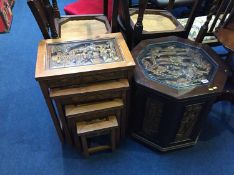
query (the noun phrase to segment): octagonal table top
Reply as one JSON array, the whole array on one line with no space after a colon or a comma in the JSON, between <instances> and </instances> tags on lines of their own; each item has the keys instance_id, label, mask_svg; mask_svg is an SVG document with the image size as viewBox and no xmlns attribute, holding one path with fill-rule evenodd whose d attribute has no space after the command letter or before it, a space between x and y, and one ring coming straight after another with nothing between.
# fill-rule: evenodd
<instances>
[{"instance_id":1,"label":"octagonal table top","mask_svg":"<svg viewBox=\"0 0 234 175\"><path fill-rule=\"evenodd\" d=\"M141 42L133 49L132 53L137 65L135 73L135 79L137 83L149 88L170 96L180 99L191 97L198 95L211 94L214 92L219 92L223 89L227 76L227 69L218 56L207 46L177 37L163 37L165 38L146 40Z\"/></svg>"}]
</instances>

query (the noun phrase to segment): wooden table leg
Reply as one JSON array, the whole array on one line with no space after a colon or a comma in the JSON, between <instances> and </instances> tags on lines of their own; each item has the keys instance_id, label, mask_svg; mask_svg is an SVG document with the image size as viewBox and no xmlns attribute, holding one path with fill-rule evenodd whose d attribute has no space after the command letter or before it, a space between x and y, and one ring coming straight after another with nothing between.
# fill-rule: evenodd
<instances>
[{"instance_id":1,"label":"wooden table leg","mask_svg":"<svg viewBox=\"0 0 234 175\"><path fill-rule=\"evenodd\" d=\"M74 143L75 147L78 151L82 151L80 140L78 134L77 136L77 131L76 120L74 119L68 119L68 126L72 136L74 139Z\"/></svg>"},{"instance_id":2,"label":"wooden table leg","mask_svg":"<svg viewBox=\"0 0 234 175\"><path fill-rule=\"evenodd\" d=\"M88 147L87 142L87 138L83 135L81 135L82 146L84 155L87 157L89 156Z\"/></svg>"},{"instance_id":3,"label":"wooden table leg","mask_svg":"<svg viewBox=\"0 0 234 175\"><path fill-rule=\"evenodd\" d=\"M120 142L121 132L121 123L122 123L121 119L122 115L121 117L121 112L119 109L116 113L116 117L118 122L118 126L119 126L116 130L117 134L116 132L116 142L118 146Z\"/></svg>"},{"instance_id":4,"label":"wooden table leg","mask_svg":"<svg viewBox=\"0 0 234 175\"><path fill-rule=\"evenodd\" d=\"M58 102L58 100L55 100L56 105L58 110L60 121L61 119L63 129L64 131L65 137L65 141L66 139L67 143L72 145L72 138L68 128L67 122L66 122L64 113L61 103Z\"/></svg>"},{"instance_id":5,"label":"wooden table leg","mask_svg":"<svg viewBox=\"0 0 234 175\"><path fill-rule=\"evenodd\" d=\"M132 106L131 102L132 104L131 100L133 81L133 74L130 70L128 73L128 79L130 87L129 88L126 92L125 94L126 98L126 133L129 133L130 131L129 124L129 120L131 116L133 111L132 110Z\"/></svg>"},{"instance_id":6,"label":"wooden table leg","mask_svg":"<svg viewBox=\"0 0 234 175\"><path fill-rule=\"evenodd\" d=\"M126 91L122 93L122 97L124 105L123 109L120 111L122 111L121 114L121 122L120 126L121 130L120 128L121 132L121 138L125 138L127 125L127 118L128 112L127 114L128 109L127 108L129 107L127 103L127 95Z\"/></svg>"},{"instance_id":7,"label":"wooden table leg","mask_svg":"<svg viewBox=\"0 0 234 175\"><path fill-rule=\"evenodd\" d=\"M61 143L64 143L64 137L62 129L60 125L60 123L56 115L56 112L53 105L51 98L49 96L49 91L47 87L44 83L39 82L40 87L46 102L47 106L49 110L50 114L51 117L55 127L58 135L60 139Z\"/></svg>"},{"instance_id":8,"label":"wooden table leg","mask_svg":"<svg viewBox=\"0 0 234 175\"><path fill-rule=\"evenodd\" d=\"M116 147L116 138L115 134L116 130L114 127L112 130L111 128L111 135L110 133L111 137L111 147L112 151L114 151Z\"/></svg>"}]
</instances>

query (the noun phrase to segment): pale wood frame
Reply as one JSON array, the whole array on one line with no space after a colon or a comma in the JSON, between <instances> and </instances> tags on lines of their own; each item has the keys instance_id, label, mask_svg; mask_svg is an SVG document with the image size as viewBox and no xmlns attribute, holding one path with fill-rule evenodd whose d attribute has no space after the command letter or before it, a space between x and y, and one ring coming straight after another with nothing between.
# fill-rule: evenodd
<instances>
[{"instance_id":1,"label":"pale wood frame","mask_svg":"<svg viewBox=\"0 0 234 175\"><path fill-rule=\"evenodd\" d=\"M48 79L51 77L67 75L78 74L78 73L83 75L86 74L86 75L91 73L89 72L92 72L92 74L98 73L100 71L109 71L118 69L122 69L124 70L133 68L135 65L135 63L127 46L123 37L120 33L116 33L112 34L107 34L89 37L87 39L87 37L76 39L70 40L68 41L73 41L92 40L104 38L106 39L111 38L115 38L120 49L121 54L124 59L124 61L118 62L90 65L86 66L72 67L63 68L55 69L46 69L46 65L47 53L46 48L47 44L50 44L62 42L66 42L69 40L60 38L61 39L53 39L43 40L39 43L37 59L36 68L35 78L38 80L43 79Z\"/></svg>"},{"instance_id":2,"label":"pale wood frame","mask_svg":"<svg viewBox=\"0 0 234 175\"><path fill-rule=\"evenodd\" d=\"M135 63L129 50L121 33L115 33L113 34L104 34L96 36L79 38L79 39L74 38L73 41L81 40L79 41L90 39L96 40L99 39L116 38L119 47L123 57L124 61L120 62L110 63L95 65L86 66L77 67L63 68L55 70L56 69L46 69L46 44L51 43L65 42L70 40L63 38L65 39L53 39L43 40L39 43L37 59L35 75L36 80L38 81L49 110L51 118L56 129L58 135L60 139L61 143L67 142L70 143L72 142L70 136L66 137L66 128L62 128L61 124L61 120L56 112L56 106L53 102L50 96L50 92L51 88L58 88L73 85L77 85L77 81L79 78L79 84L86 83L93 83L97 81L92 77L96 78L96 74L102 78L98 81L103 81L124 78L128 79L130 85L132 81L132 73L135 66ZM124 91L122 95L124 102L129 110L130 108L130 93ZM122 134L123 138L125 134L125 127L127 124L127 118L122 116L121 122L125 122L123 126ZM129 111L124 108L123 111L123 115L128 116ZM88 80L84 80L84 78L88 78ZM63 81L64 79L69 80L67 81ZM59 82L59 84L56 83Z\"/></svg>"}]
</instances>

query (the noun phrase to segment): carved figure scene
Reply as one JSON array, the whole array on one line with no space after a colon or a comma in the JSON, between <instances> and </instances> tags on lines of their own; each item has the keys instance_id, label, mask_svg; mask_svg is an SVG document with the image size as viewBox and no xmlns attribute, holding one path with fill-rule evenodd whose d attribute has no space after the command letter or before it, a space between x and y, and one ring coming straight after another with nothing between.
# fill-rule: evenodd
<instances>
[{"instance_id":1,"label":"carved figure scene","mask_svg":"<svg viewBox=\"0 0 234 175\"><path fill-rule=\"evenodd\" d=\"M49 69L60 68L79 66L91 65L98 64L103 64L107 63L123 61L123 59L120 54L120 52L116 46L116 44L115 39L109 39L107 40L93 40L82 42L71 42L56 44L48 44L47 48L48 54L48 65Z\"/></svg>"},{"instance_id":2,"label":"carved figure scene","mask_svg":"<svg viewBox=\"0 0 234 175\"><path fill-rule=\"evenodd\" d=\"M146 76L151 79L167 85L172 87L178 89L184 88L196 85L208 84L211 80L217 66L217 64L211 59L202 50L195 47L191 47L182 43L176 42L168 42L166 43L154 44L148 45L146 49L138 56L137 60L143 69Z\"/></svg>"}]
</instances>

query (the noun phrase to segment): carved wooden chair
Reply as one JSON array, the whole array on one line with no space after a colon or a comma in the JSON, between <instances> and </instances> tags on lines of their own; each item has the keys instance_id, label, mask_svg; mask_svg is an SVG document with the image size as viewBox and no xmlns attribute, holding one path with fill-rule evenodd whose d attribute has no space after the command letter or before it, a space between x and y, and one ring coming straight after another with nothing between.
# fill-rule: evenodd
<instances>
[{"instance_id":1,"label":"carved wooden chair","mask_svg":"<svg viewBox=\"0 0 234 175\"><path fill-rule=\"evenodd\" d=\"M231 62L233 58L234 54L234 0L214 0L213 5L212 5L204 25L202 25L195 41L197 42L210 44L213 45L222 44L226 48L228 52L227 57L225 61L230 70L232 69L231 65ZM232 73L227 83L227 87L219 97L216 101L224 100L228 100L234 103L234 92L233 85L234 87L233 77L234 79L233 73L234 71L232 70ZM206 40L204 39L207 37L213 38L214 39Z\"/></svg>"},{"instance_id":2,"label":"carved wooden chair","mask_svg":"<svg viewBox=\"0 0 234 175\"><path fill-rule=\"evenodd\" d=\"M121 30L125 35L129 48L132 48L135 44L141 40L146 39L174 35L182 37L187 38L192 25L201 0L195 0L192 6L192 9L186 22L185 26L182 26L180 22L172 15L170 11L174 7L175 0L170 0L167 9L169 10L146 9L148 0L139 0L139 8L130 9L128 6L127 0L121 0L119 7L119 11L118 22Z\"/></svg>"},{"instance_id":3,"label":"carved wooden chair","mask_svg":"<svg viewBox=\"0 0 234 175\"><path fill-rule=\"evenodd\" d=\"M223 93L219 98L218 100L227 100L232 102L233 104L234 102L234 69L232 65L231 64L233 60L234 54L234 4L233 6L234 1L231 2L233 3L228 5L232 6L229 8L231 9L229 14L228 15L228 16L216 29L214 33L220 43L227 49L228 53L227 57L225 60L231 71L231 75L228 82L229 88L227 85L227 87Z\"/></svg>"},{"instance_id":4,"label":"carved wooden chair","mask_svg":"<svg viewBox=\"0 0 234 175\"><path fill-rule=\"evenodd\" d=\"M49 0L28 0L28 5L32 12L36 20L45 39L52 38L60 38L58 37L67 38L79 38L79 36L87 36L100 34L109 33L113 30L114 31L115 24L113 24L111 28L106 16L106 8L103 10L105 11L103 14L85 15L72 15L60 16L58 6L56 0L52 0L52 6Z\"/></svg>"},{"instance_id":5,"label":"carved wooden chair","mask_svg":"<svg viewBox=\"0 0 234 175\"><path fill-rule=\"evenodd\" d=\"M215 30L218 26L222 26L224 23L232 8L234 4L234 1L232 0L214 0L206 19L202 25L195 40L196 42L209 44L211 45L215 45L219 44L217 39L214 35Z\"/></svg>"}]
</instances>

